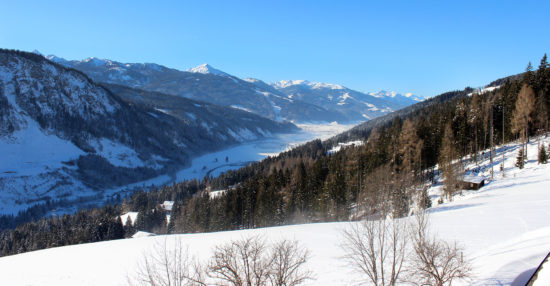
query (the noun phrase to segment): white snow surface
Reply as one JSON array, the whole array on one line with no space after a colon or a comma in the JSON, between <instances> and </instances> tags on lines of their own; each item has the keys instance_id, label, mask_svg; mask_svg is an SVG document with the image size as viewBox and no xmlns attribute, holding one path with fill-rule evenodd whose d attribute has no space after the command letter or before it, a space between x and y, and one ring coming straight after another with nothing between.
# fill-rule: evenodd
<instances>
[{"instance_id":1,"label":"white snow surface","mask_svg":"<svg viewBox=\"0 0 550 286\"><path fill-rule=\"evenodd\" d=\"M213 74L215 75L229 77L230 75L224 72L214 68L208 64L206 63L196 67L188 69L187 72L197 73L206 74Z\"/></svg>"},{"instance_id":2,"label":"white snow surface","mask_svg":"<svg viewBox=\"0 0 550 286\"><path fill-rule=\"evenodd\" d=\"M338 143L338 145L334 147L327 151L330 154L338 152L341 150L351 146L360 146L364 144L363 141L359 140L354 140L356 141L342 142Z\"/></svg>"},{"instance_id":3,"label":"white snow surface","mask_svg":"<svg viewBox=\"0 0 550 286\"><path fill-rule=\"evenodd\" d=\"M120 167L136 168L145 166L145 164L138 156L137 152L127 146L117 142L115 142L105 138L101 138L100 140L94 141L90 143L94 148L97 154L107 159L112 165Z\"/></svg>"},{"instance_id":4,"label":"white snow surface","mask_svg":"<svg viewBox=\"0 0 550 286\"><path fill-rule=\"evenodd\" d=\"M85 153L71 142L60 138L53 134L48 134L40 128L34 120L27 118L27 128L18 130L6 137L0 137L0 171L2 177L9 176L13 176L36 175L44 172L62 167L62 161L66 161L76 159Z\"/></svg>"},{"instance_id":5,"label":"white snow surface","mask_svg":"<svg viewBox=\"0 0 550 286\"><path fill-rule=\"evenodd\" d=\"M273 83L273 85L277 88L284 88L295 85L302 85L307 86L313 89L320 89L324 88L331 89L344 89L344 87L340 85L336 84L327 83L315 82L311 82L307 80L281 80L281 81Z\"/></svg>"},{"instance_id":6,"label":"white snow surface","mask_svg":"<svg viewBox=\"0 0 550 286\"><path fill-rule=\"evenodd\" d=\"M524 285L550 249L549 195L550 175L550 164L538 165L536 161L536 141L529 145L529 161L523 171L513 167L518 145L509 145L506 151L505 178L497 171L494 180L478 191L465 191L453 200L431 208L431 231L449 242L456 241L465 248L464 256L472 262L475 277L470 281L458 281L452 285ZM0 258L0 285L126 285L127 276L133 274L144 253L148 252L158 243L171 245L177 239L181 239L191 252L203 261L208 261L214 246L250 235L261 235L273 242L282 238L297 240L310 250L312 255L306 266L314 272L316 279L303 285L358 285L359 276L353 273L341 258L343 254L339 246L342 241L342 230L349 226L348 222L297 225L225 232L144 237L55 248L43 250ZM489 167L486 160L476 165L471 164L468 169L476 168L480 173L487 174ZM433 196L438 192L437 185L429 191ZM545 144L549 143L550 139L545 139Z\"/></svg>"},{"instance_id":7,"label":"white snow surface","mask_svg":"<svg viewBox=\"0 0 550 286\"><path fill-rule=\"evenodd\" d=\"M550 285L550 257L547 257L541 266L540 270L538 271L537 276L533 284L533 286L543 286Z\"/></svg>"}]
</instances>

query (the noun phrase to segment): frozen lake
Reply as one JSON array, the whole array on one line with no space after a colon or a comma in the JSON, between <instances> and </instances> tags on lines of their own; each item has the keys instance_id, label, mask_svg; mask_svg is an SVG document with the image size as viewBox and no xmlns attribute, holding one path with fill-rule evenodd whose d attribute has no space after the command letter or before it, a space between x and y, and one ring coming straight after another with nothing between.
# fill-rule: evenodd
<instances>
[{"instance_id":1,"label":"frozen lake","mask_svg":"<svg viewBox=\"0 0 550 286\"><path fill-rule=\"evenodd\" d=\"M279 153L315 139L325 140L355 126L354 124L343 125L334 122L325 124L296 124L301 130L295 133L289 134L279 134L273 137L263 139L232 146L222 150L202 155L197 157L192 160L191 166L180 170L174 175L163 175L149 180L136 183L106 192L106 196L111 196L117 193L123 193L135 188L142 189L160 186L193 179L202 179L207 175L216 177L223 172L230 170L238 169L251 163L252 162L259 161L269 156L274 156Z\"/></svg>"},{"instance_id":2,"label":"frozen lake","mask_svg":"<svg viewBox=\"0 0 550 286\"><path fill-rule=\"evenodd\" d=\"M281 134L274 137L258 140L230 147L220 151L203 155L192 160L191 166L177 172L175 180L180 181L194 179L202 179L207 175L215 177L228 170L237 169L252 162L259 161L269 156L273 156L297 146L315 139L319 139L324 140L351 128L355 125L345 125L334 123L329 124L297 124L302 130L296 133L290 134Z\"/></svg>"}]
</instances>

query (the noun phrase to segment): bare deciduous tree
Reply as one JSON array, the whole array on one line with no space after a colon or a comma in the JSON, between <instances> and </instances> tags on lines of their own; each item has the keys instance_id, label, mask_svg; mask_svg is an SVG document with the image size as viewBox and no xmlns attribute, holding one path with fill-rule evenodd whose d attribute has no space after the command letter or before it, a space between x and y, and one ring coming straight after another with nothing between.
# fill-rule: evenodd
<instances>
[{"instance_id":1,"label":"bare deciduous tree","mask_svg":"<svg viewBox=\"0 0 550 286\"><path fill-rule=\"evenodd\" d=\"M165 238L164 243L157 243L151 252L145 253L142 261L138 266L136 275L132 277L128 277L128 283L131 285L170 286L206 286L203 269L195 258L190 256L188 250L179 239L174 239L174 243L173 247L169 246Z\"/></svg>"},{"instance_id":2,"label":"bare deciduous tree","mask_svg":"<svg viewBox=\"0 0 550 286\"><path fill-rule=\"evenodd\" d=\"M410 275L411 284L418 285L431 285L438 286L451 285L452 281L458 279L466 279L471 277L471 267L468 262L464 260L462 249L455 244L450 244L431 236L428 229L429 223L429 218L427 214L420 213L415 216L415 223L412 228L412 239L414 252L411 261L414 270Z\"/></svg>"},{"instance_id":3,"label":"bare deciduous tree","mask_svg":"<svg viewBox=\"0 0 550 286\"><path fill-rule=\"evenodd\" d=\"M297 241L282 240L273 244L271 248L270 271L269 279L272 286L295 286L313 278L312 272L304 268L305 265L310 256L308 250L300 246Z\"/></svg>"},{"instance_id":4,"label":"bare deciduous tree","mask_svg":"<svg viewBox=\"0 0 550 286\"><path fill-rule=\"evenodd\" d=\"M309 257L309 250L301 248L296 241L283 240L268 246L265 239L259 236L252 236L240 240L232 241L224 245L216 247L211 261L208 267L209 275L215 280L214 285L252 286L294 286L302 284L306 280L312 279L312 273L304 267Z\"/></svg>"},{"instance_id":5,"label":"bare deciduous tree","mask_svg":"<svg viewBox=\"0 0 550 286\"><path fill-rule=\"evenodd\" d=\"M407 232L404 223L400 220L396 220L383 218L379 220L367 220L356 223L342 233L344 242L341 246L345 254L344 258L350 267L360 273L365 275L365 281L377 286L395 285L401 281L404 263L406 256Z\"/></svg>"},{"instance_id":6,"label":"bare deciduous tree","mask_svg":"<svg viewBox=\"0 0 550 286\"><path fill-rule=\"evenodd\" d=\"M446 124L443 138L442 143L442 147L440 152L439 165L445 179L444 191L447 198L452 200L452 196L457 192L461 190L461 183L464 172L463 167L461 160L454 161L455 157L457 156L455 148L455 140L452 128L450 123Z\"/></svg>"},{"instance_id":7,"label":"bare deciduous tree","mask_svg":"<svg viewBox=\"0 0 550 286\"><path fill-rule=\"evenodd\" d=\"M215 285L227 285L227 283L236 286L247 286L266 285L268 278L268 273L269 261L265 259L266 245L264 238L256 236L253 236L239 240L232 241L224 245L218 246L214 249L214 254L208 268L211 277L221 282Z\"/></svg>"},{"instance_id":8,"label":"bare deciduous tree","mask_svg":"<svg viewBox=\"0 0 550 286\"><path fill-rule=\"evenodd\" d=\"M525 158L527 158L527 144L529 141L529 123L533 121L532 114L534 110L535 106L535 94L532 88L524 83L520 91L517 99L512 121L512 128L513 132L520 133L522 141L522 146L524 149Z\"/></svg>"}]
</instances>

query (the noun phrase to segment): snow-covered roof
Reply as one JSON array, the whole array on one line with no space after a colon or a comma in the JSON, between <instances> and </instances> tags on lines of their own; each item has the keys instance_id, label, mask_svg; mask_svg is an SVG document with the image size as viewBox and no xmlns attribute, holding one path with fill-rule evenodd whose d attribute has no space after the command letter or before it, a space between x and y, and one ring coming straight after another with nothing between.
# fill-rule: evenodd
<instances>
[{"instance_id":1,"label":"snow-covered roof","mask_svg":"<svg viewBox=\"0 0 550 286\"><path fill-rule=\"evenodd\" d=\"M164 210L169 211L171 211L173 207L174 203L174 201L164 201L162 205L161 206Z\"/></svg>"},{"instance_id":2,"label":"snow-covered roof","mask_svg":"<svg viewBox=\"0 0 550 286\"><path fill-rule=\"evenodd\" d=\"M209 194L210 199L216 198L217 197L222 195L228 190L213 190L215 191L211 191Z\"/></svg>"},{"instance_id":3,"label":"snow-covered roof","mask_svg":"<svg viewBox=\"0 0 550 286\"><path fill-rule=\"evenodd\" d=\"M464 182L475 183L475 184L479 184L486 179L485 177L481 176L469 175L465 175L463 179Z\"/></svg>"}]
</instances>

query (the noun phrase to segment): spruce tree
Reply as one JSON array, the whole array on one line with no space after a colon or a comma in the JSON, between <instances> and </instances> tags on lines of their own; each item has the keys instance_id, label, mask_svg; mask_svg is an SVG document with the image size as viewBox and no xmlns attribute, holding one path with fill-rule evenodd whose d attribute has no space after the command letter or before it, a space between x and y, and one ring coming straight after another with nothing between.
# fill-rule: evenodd
<instances>
[{"instance_id":1,"label":"spruce tree","mask_svg":"<svg viewBox=\"0 0 550 286\"><path fill-rule=\"evenodd\" d=\"M523 146L518 152L518 156L516 158L516 165L519 169L523 169L525 163L524 154L523 150L524 152Z\"/></svg>"},{"instance_id":2,"label":"spruce tree","mask_svg":"<svg viewBox=\"0 0 550 286\"><path fill-rule=\"evenodd\" d=\"M539 150L538 159L538 163L541 164L546 164L548 160L548 156L545 148L544 145L541 145L541 148Z\"/></svg>"},{"instance_id":3,"label":"spruce tree","mask_svg":"<svg viewBox=\"0 0 550 286\"><path fill-rule=\"evenodd\" d=\"M432 202L427 192L427 189L425 188L424 187L421 193L420 203L420 207L423 209L427 209L431 207L432 206Z\"/></svg>"}]
</instances>

